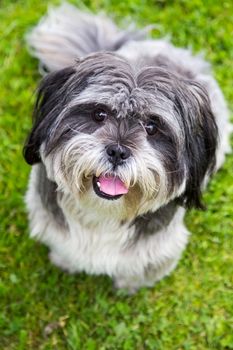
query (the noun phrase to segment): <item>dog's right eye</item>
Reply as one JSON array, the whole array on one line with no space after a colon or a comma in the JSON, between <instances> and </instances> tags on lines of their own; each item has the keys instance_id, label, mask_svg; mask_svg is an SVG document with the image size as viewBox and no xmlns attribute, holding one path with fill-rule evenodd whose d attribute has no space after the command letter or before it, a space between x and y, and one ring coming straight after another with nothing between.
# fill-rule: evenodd
<instances>
[{"instance_id":1,"label":"dog's right eye","mask_svg":"<svg viewBox=\"0 0 233 350\"><path fill-rule=\"evenodd\" d=\"M108 115L107 112L101 109L97 109L99 110L95 110L93 113L93 117L94 121L98 122L102 122L105 121Z\"/></svg>"}]
</instances>

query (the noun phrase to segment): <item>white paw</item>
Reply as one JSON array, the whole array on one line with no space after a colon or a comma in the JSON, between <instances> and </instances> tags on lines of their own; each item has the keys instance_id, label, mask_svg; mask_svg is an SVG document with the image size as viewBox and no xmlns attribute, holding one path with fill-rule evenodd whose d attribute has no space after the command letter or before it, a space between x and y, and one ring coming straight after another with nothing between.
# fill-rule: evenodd
<instances>
[{"instance_id":1,"label":"white paw","mask_svg":"<svg viewBox=\"0 0 233 350\"><path fill-rule=\"evenodd\" d=\"M55 252L53 251L52 250L49 254L49 258L52 263L63 270L68 272L72 272L71 266L70 266L69 262Z\"/></svg>"}]
</instances>

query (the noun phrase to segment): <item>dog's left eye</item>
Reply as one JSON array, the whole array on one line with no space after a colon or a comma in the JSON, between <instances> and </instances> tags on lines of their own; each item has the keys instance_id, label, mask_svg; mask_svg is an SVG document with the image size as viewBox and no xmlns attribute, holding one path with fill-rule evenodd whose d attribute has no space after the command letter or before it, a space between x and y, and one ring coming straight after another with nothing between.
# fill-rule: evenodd
<instances>
[{"instance_id":1,"label":"dog's left eye","mask_svg":"<svg viewBox=\"0 0 233 350\"><path fill-rule=\"evenodd\" d=\"M158 129L156 123L154 121L150 121L145 124L145 129L148 135L155 135L157 133Z\"/></svg>"},{"instance_id":2,"label":"dog's left eye","mask_svg":"<svg viewBox=\"0 0 233 350\"><path fill-rule=\"evenodd\" d=\"M106 120L104 119L106 119L108 115L107 112L101 109L97 109L99 110L95 110L93 113L93 119L97 122L102 122Z\"/></svg>"}]
</instances>

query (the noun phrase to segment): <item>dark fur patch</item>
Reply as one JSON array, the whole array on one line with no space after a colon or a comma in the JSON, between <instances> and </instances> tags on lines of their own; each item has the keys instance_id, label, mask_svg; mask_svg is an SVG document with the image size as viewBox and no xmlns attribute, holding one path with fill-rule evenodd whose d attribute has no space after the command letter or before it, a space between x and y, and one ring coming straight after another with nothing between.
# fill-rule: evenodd
<instances>
[{"instance_id":1,"label":"dark fur patch","mask_svg":"<svg viewBox=\"0 0 233 350\"><path fill-rule=\"evenodd\" d=\"M216 152L218 141L218 131L214 115L211 109L210 102L207 91L198 83L194 81L185 81L179 90L175 100L175 107L181 116L182 114L185 133L185 145L184 154L186 167L188 172L186 190L180 199L182 204L189 208L194 207L204 209L201 199L202 185L206 175L210 176L214 169L216 161Z\"/></svg>"},{"instance_id":2,"label":"dark fur patch","mask_svg":"<svg viewBox=\"0 0 233 350\"><path fill-rule=\"evenodd\" d=\"M184 165L184 160L181 156L179 146L177 142L177 136L172 129L168 124L163 122L161 117L155 116L151 116L149 120L153 120L156 123L157 131L155 135L151 136L147 136L148 141L152 146L155 149L162 155L161 159L165 169L166 169L166 175L168 179L168 185L167 191L171 194L175 188L181 185L183 181L185 172Z\"/></svg>"},{"instance_id":3,"label":"dark fur patch","mask_svg":"<svg viewBox=\"0 0 233 350\"><path fill-rule=\"evenodd\" d=\"M64 227L66 227L66 221L63 213L57 202L57 187L56 183L53 182L47 178L46 170L44 165L40 164L38 167L37 180L37 189L41 199L43 205L51 214L59 225L59 226Z\"/></svg>"},{"instance_id":4,"label":"dark fur patch","mask_svg":"<svg viewBox=\"0 0 233 350\"><path fill-rule=\"evenodd\" d=\"M66 84L75 71L73 67L69 67L64 69L57 72L52 73L46 76L42 81L38 89L38 94L36 102L33 116L34 124L32 129L26 142L23 150L25 159L28 164L32 165L36 163L40 162L39 148L44 141L48 139L53 124L57 117L61 112L65 106L67 102L71 97L68 93L67 95L69 84Z\"/></svg>"},{"instance_id":5,"label":"dark fur patch","mask_svg":"<svg viewBox=\"0 0 233 350\"><path fill-rule=\"evenodd\" d=\"M141 235L150 235L155 234L159 231L165 228L169 225L175 214L177 210L177 203L174 201L170 202L170 203L159 209L155 212L149 212L143 215L139 216L135 218L131 225L135 227L135 237L136 241Z\"/></svg>"}]
</instances>

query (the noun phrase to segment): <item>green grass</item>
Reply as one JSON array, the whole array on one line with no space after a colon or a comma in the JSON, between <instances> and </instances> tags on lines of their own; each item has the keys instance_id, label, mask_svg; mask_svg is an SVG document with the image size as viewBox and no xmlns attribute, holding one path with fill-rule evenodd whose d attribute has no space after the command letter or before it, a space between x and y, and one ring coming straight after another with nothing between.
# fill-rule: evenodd
<instances>
[{"instance_id":1,"label":"green grass","mask_svg":"<svg viewBox=\"0 0 233 350\"><path fill-rule=\"evenodd\" d=\"M233 156L228 156L225 166L214 178L205 195L208 211L202 212L192 211L187 216L187 225L193 233L188 247L175 272L151 289L142 289L136 295L129 297L113 290L111 281L106 277L93 277L84 275L70 276L52 266L47 259L47 248L29 239L27 221L23 200L30 168L22 160L22 146L31 122L31 114L34 98L33 93L39 79L36 61L27 54L24 35L46 11L47 1L19 0L1 0L0 9L0 158L0 349L36 350L40 349L135 350L166 350L233 349L233 254L233 186L232 182ZM179 46L191 46L195 52L202 50L213 66L214 73L223 90L232 111L233 103L233 2L229 0L221 2L217 0L149 1L130 0L124 1L92 0L84 3L94 11L104 10L114 15L118 23L128 23L132 18L140 27L154 22L159 25L153 32L154 38L169 35L173 43Z\"/></svg>"}]
</instances>

